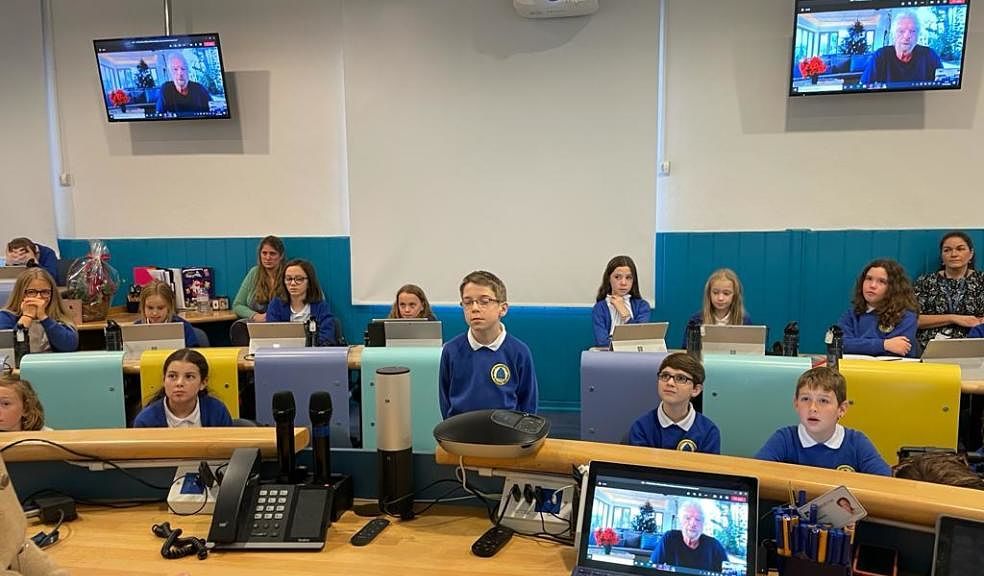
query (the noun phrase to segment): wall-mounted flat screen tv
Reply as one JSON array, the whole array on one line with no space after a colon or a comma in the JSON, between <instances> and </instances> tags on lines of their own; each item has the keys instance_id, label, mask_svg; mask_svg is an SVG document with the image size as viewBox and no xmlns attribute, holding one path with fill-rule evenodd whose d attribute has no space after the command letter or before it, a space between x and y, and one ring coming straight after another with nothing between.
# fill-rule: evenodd
<instances>
[{"instance_id":1,"label":"wall-mounted flat screen tv","mask_svg":"<svg viewBox=\"0 0 984 576\"><path fill-rule=\"evenodd\" d=\"M970 0L796 0L789 96L899 91L960 89L961 85Z\"/></svg>"},{"instance_id":2,"label":"wall-mounted flat screen tv","mask_svg":"<svg viewBox=\"0 0 984 576\"><path fill-rule=\"evenodd\" d=\"M114 122L206 119L230 118L219 37L216 33L95 40L94 47L100 76L102 97L108 120Z\"/></svg>"}]
</instances>

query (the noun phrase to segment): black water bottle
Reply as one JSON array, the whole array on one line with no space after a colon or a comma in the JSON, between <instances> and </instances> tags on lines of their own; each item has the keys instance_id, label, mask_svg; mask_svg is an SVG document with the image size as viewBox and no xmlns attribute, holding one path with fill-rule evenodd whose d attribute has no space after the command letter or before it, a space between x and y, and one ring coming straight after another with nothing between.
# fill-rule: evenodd
<instances>
[{"instance_id":1,"label":"black water bottle","mask_svg":"<svg viewBox=\"0 0 984 576\"><path fill-rule=\"evenodd\" d=\"M826 360L827 366L835 370L839 370L839 361L843 354L843 330L835 325L829 328L826 334L825 340L826 346Z\"/></svg>"},{"instance_id":2,"label":"black water bottle","mask_svg":"<svg viewBox=\"0 0 984 576\"><path fill-rule=\"evenodd\" d=\"M111 319L108 319L104 334L106 346L106 351L123 351L123 340L121 328L117 322Z\"/></svg>"},{"instance_id":3,"label":"black water bottle","mask_svg":"<svg viewBox=\"0 0 984 576\"><path fill-rule=\"evenodd\" d=\"M686 350L688 354L696 358L700 358L702 350L701 331L701 323L696 320L689 320L686 330Z\"/></svg>"},{"instance_id":4,"label":"black water bottle","mask_svg":"<svg viewBox=\"0 0 984 576\"><path fill-rule=\"evenodd\" d=\"M14 345L13 349L14 353L14 367L20 368L22 357L30 352L30 346L28 329L22 325L18 323L15 328L14 333Z\"/></svg>"},{"instance_id":5,"label":"black water bottle","mask_svg":"<svg viewBox=\"0 0 984 576\"><path fill-rule=\"evenodd\" d=\"M305 323L305 347L316 347L318 344L317 340L318 332L317 321L313 318L309 318Z\"/></svg>"},{"instance_id":6,"label":"black water bottle","mask_svg":"<svg viewBox=\"0 0 984 576\"><path fill-rule=\"evenodd\" d=\"M799 332L798 324L795 320L787 324L784 330L782 350L784 356L798 356Z\"/></svg>"}]
</instances>

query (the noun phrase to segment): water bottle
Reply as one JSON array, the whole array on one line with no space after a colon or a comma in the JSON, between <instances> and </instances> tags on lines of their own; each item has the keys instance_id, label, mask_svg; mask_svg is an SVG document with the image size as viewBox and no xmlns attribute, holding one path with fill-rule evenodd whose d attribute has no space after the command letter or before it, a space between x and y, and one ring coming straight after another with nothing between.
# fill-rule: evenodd
<instances>
[{"instance_id":1,"label":"water bottle","mask_svg":"<svg viewBox=\"0 0 984 576\"><path fill-rule=\"evenodd\" d=\"M315 347L318 345L317 340L318 332L317 321L313 318L309 318L305 323L305 347Z\"/></svg>"},{"instance_id":2,"label":"water bottle","mask_svg":"<svg viewBox=\"0 0 984 576\"><path fill-rule=\"evenodd\" d=\"M701 332L701 322L694 320L689 320L686 330L686 350L688 354L696 358L701 358L702 349Z\"/></svg>"},{"instance_id":3,"label":"water bottle","mask_svg":"<svg viewBox=\"0 0 984 576\"><path fill-rule=\"evenodd\" d=\"M207 292L201 291L203 292L199 292L196 298L196 311L200 314L208 314L210 311L210 302L209 297Z\"/></svg>"},{"instance_id":4,"label":"water bottle","mask_svg":"<svg viewBox=\"0 0 984 576\"><path fill-rule=\"evenodd\" d=\"M826 348L826 358L827 366L835 370L839 370L839 360L843 354L843 332L838 326L834 325L829 328L826 334L825 340Z\"/></svg>"},{"instance_id":5,"label":"water bottle","mask_svg":"<svg viewBox=\"0 0 984 576\"><path fill-rule=\"evenodd\" d=\"M783 343L782 348L783 356L798 356L799 330L797 321L792 321L787 324L784 330Z\"/></svg>"},{"instance_id":6,"label":"water bottle","mask_svg":"<svg viewBox=\"0 0 984 576\"><path fill-rule=\"evenodd\" d=\"M117 322L111 319L108 319L104 334L106 346L106 351L123 351L123 340L121 328Z\"/></svg>"},{"instance_id":7,"label":"water bottle","mask_svg":"<svg viewBox=\"0 0 984 576\"><path fill-rule=\"evenodd\" d=\"M20 368L21 360L23 356L30 353L30 346L28 330L29 329L18 323L15 328L14 335L14 345L13 349L14 353L14 367Z\"/></svg>"}]
</instances>

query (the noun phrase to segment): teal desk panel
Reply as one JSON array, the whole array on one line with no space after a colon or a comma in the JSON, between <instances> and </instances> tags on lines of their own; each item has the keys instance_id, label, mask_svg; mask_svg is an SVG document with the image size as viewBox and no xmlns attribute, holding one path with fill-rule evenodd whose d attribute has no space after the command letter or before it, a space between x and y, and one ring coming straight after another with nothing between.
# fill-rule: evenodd
<instances>
[{"instance_id":1,"label":"teal desk panel","mask_svg":"<svg viewBox=\"0 0 984 576\"><path fill-rule=\"evenodd\" d=\"M22 358L21 377L31 382L44 408L46 426L56 429L126 428L123 376L122 370L123 352L94 351L89 352L30 354Z\"/></svg>"},{"instance_id":2,"label":"teal desk panel","mask_svg":"<svg viewBox=\"0 0 984 576\"><path fill-rule=\"evenodd\" d=\"M375 375L377 369L392 366L404 366L410 369L412 406L411 410L413 453L434 453L436 445L433 435L433 429L442 419L440 411L438 388L439 367L442 347L365 347L361 355L363 440L362 447L365 451L377 449L376 437L376 398Z\"/></svg>"},{"instance_id":3,"label":"teal desk panel","mask_svg":"<svg viewBox=\"0 0 984 576\"><path fill-rule=\"evenodd\" d=\"M717 425L721 433L721 454L742 457L752 457L778 428L798 424L798 418L792 406L796 381L801 374L811 368L811 358L805 357L708 355L703 356L705 375L703 413Z\"/></svg>"}]
</instances>

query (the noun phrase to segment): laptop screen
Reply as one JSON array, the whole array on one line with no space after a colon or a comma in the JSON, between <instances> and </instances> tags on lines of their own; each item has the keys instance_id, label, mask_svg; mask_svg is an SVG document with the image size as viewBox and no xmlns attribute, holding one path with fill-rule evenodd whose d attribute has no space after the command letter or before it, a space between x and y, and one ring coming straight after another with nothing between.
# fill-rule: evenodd
<instances>
[{"instance_id":1,"label":"laptop screen","mask_svg":"<svg viewBox=\"0 0 984 576\"><path fill-rule=\"evenodd\" d=\"M984 522L946 516L940 516L937 523L937 530L934 554L933 576L965 576L970 574L979 573L984 560L984 549L979 545L984 538Z\"/></svg>"},{"instance_id":2,"label":"laptop screen","mask_svg":"<svg viewBox=\"0 0 984 576\"><path fill-rule=\"evenodd\" d=\"M751 576L755 569L758 482L755 478L600 462L591 462L580 525L578 565L617 573L650 575L683 574L706 576Z\"/></svg>"}]
</instances>

